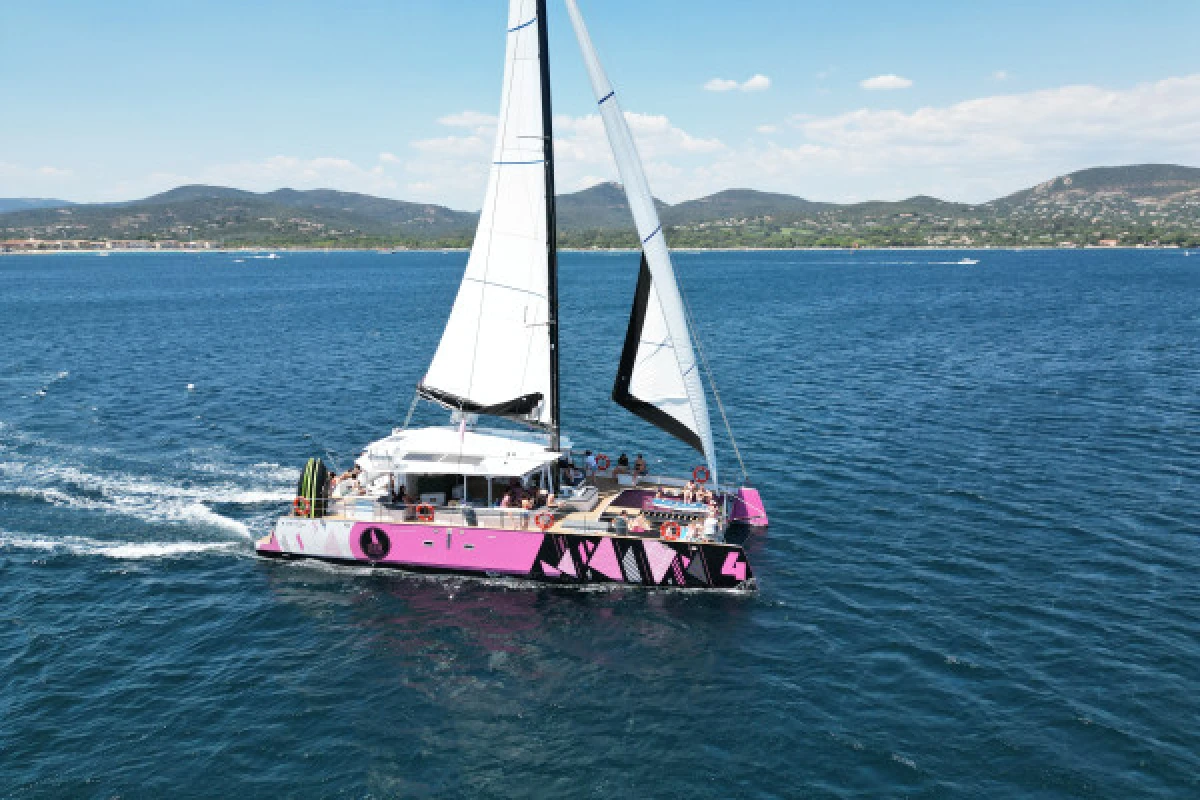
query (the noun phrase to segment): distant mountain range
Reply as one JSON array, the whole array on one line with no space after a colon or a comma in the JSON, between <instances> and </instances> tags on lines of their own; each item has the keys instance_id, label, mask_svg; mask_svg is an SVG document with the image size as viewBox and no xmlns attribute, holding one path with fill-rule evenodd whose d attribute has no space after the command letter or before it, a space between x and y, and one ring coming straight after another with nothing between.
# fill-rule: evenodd
<instances>
[{"instance_id":1,"label":"distant mountain range","mask_svg":"<svg viewBox=\"0 0 1200 800\"><path fill-rule=\"evenodd\" d=\"M678 247L917 246L1041 245L1156 242L1200 246L1200 169L1168 164L1086 169L987 203L972 206L919 196L900 201L841 204L814 202L795 196L739 189L659 208L672 244ZM185 186L141 200L114 204L71 204L61 200L0 199L0 239L184 241L201 240L228 246L444 247L469 245L479 214L331 190L296 191L289 188L262 194L221 187ZM590 247L637 246L622 187L609 183L558 198L560 241L565 246Z\"/></svg>"},{"instance_id":2,"label":"distant mountain range","mask_svg":"<svg viewBox=\"0 0 1200 800\"><path fill-rule=\"evenodd\" d=\"M15 211L55 208L69 206L74 204L62 200L46 198L0 198L0 214Z\"/></svg>"}]
</instances>

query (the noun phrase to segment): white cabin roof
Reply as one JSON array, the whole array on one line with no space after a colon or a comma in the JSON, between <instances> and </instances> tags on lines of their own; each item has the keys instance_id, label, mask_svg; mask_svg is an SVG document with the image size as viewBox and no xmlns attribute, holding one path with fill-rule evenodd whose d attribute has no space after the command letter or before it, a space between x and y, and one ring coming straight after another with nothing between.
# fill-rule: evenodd
<instances>
[{"instance_id":1,"label":"white cabin roof","mask_svg":"<svg viewBox=\"0 0 1200 800\"><path fill-rule=\"evenodd\" d=\"M396 429L390 436L369 444L356 462L368 473L390 473L424 475L450 475L506 477L522 477L558 461L562 453L546 450L546 435L509 431L467 429L464 433L456 426Z\"/></svg>"}]
</instances>

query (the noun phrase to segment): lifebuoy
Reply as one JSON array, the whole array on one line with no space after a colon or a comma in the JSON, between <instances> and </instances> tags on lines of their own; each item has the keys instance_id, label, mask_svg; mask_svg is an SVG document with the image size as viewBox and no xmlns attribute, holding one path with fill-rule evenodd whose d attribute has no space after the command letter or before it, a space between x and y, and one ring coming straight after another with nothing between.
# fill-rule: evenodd
<instances>
[{"instance_id":1,"label":"lifebuoy","mask_svg":"<svg viewBox=\"0 0 1200 800\"><path fill-rule=\"evenodd\" d=\"M595 459L597 468L600 471L607 471L611 463L611 462L608 456L600 453Z\"/></svg>"},{"instance_id":2,"label":"lifebuoy","mask_svg":"<svg viewBox=\"0 0 1200 800\"><path fill-rule=\"evenodd\" d=\"M423 503L416 506L416 520L423 522L433 522L435 518L435 509L433 505L425 503Z\"/></svg>"},{"instance_id":3,"label":"lifebuoy","mask_svg":"<svg viewBox=\"0 0 1200 800\"><path fill-rule=\"evenodd\" d=\"M544 532L550 529L554 525L555 521L554 515L549 512L544 511L536 515L534 521L538 528Z\"/></svg>"},{"instance_id":4,"label":"lifebuoy","mask_svg":"<svg viewBox=\"0 0 1200 800\"><path fill-rule=\"evenodd\" d=\"M692 474L693 480L697 483L702 485L708 483L711 479L711 474L708 468L702 465L695 468Z\"/></svg>"},{"instance_id":5,"label":"lifebuoy","mask_svg":"<svg viewBox=\"0 0 1200 800\"><path fill-rule=\"evenodd\" d=\"M311 504L307 497L297 496L293 503L293 511L296 516L303 517L309 516L311 511Z\"/></svg>"},{"instance_id":6,"label":"lifebuoy","mask_svg":"<svg viewBox=\"0 0 1200 800\"><path fill-rule=\"evenodd\" d=\"M673 521L665 521L661 527L661 538L668 541L674 541L679 539L681 531L680 523Z\"/></svg>"}]
</instances>

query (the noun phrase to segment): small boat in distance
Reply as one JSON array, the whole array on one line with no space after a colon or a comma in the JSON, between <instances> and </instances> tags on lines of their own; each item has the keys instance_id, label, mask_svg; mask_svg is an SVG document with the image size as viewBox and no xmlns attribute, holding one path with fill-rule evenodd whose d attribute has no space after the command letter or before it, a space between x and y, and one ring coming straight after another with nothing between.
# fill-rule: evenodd
<instances>
[{"instance_id":1,"label":"small boat in distance","mask_svg":"<svg viewBox=\"0 0 1200 800\"><path fill-rule=\"evenodd\" d=\"M612 393L613 402L695 449L704 461L675 475L651 475L641 454L633 463L575 447L561 429L555 182L546 0L510 0L503 96L489 181L474 244L446 326L404 425L364 449L350 470L333 476L319 458L308 460L292 508L255 547L260 556L413 571L510 578L561 585L618 585L658 588L753 590L757 585L744 548L749 537L769 524L760 494L745 483L721 483L704 381L707 366L695 356L693 324L678 285L665 235L631 132L597 56L575 0L567 5L642 245L637 285ZM450 412L447 425L410 429L413 412L422 400Z\"/></svg>"},{"instance_id":2,"label":"small boat in distance","mask_svg":"<svg viewBox=\"0 0 1200 800\"><path fill-rule=\"evenodd\" d=\"M981 262L977 259L968 258L964 258L957 262L955 262L959 265L976 265Z\"/></svg>"}]
</instances>

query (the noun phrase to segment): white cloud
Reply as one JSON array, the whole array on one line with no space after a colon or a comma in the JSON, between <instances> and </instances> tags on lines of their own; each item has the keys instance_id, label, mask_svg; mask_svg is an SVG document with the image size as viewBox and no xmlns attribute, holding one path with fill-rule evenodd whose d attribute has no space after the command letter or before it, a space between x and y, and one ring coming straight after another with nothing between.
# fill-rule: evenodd
<instances>
[{"instance_id":1,"label":"white cloud","mask_svg":"<svg viewBox=\"0 0 1200 800\"><path fill-rule=\"evenodd\" d=\"M69 178L75 174L72 170L48 165L37 167L30 167L9 162L0 161L0 176L9 179L29 180L62 179Z\"/></svg>"},{"instance_id":2,"label":"white cloud","mask_svg":"<svg viewBox=\"0 0 1200 800\"><path fill-rule=\"evenodd\" d=\"M706 91L717 92L722 92L735 91L739 89L741 84L738 81L726 79L715 78L708 81L703 87Z\"/></svg>"},{"instance_id":3,"label":"white cloud","mask_svg":"<svg viewBox=\"0 0 1200 800\"><path fill-rule=\"evenodd\" d=\"M360 164L349 159L338 157L304 158L286 155L276 155L261 159L211 165L189 173L158 171L136 178L119 181L111 189L100 194L100 200L126 200L146 197L181 185L194 184L222 185L257 192L270 191L281 188L315 189L324 188L386 196L396 196L401 185L387 169L400 163L400 159L392 154L383 152L375 164Z\"/></svg>"},{"instance_id":4,"label":"white cloud","mask_svg":"<svg viewBox=\"0 0 1200 800\"><path fill-rule=\"evenodd\" d=\"M911 88L914 85L912 80L893 74L886 74L877 76L863 80L860 84L861 88L868 90L898 90Z\"/></svg>"},{"instance_id":5,"label":"white cloud","mask_svg":"<svg viewBox=\"0 0 1200 800\"><path fill-rule=\"evenodd\" d=\"M1200 73L1122 88L1080 85L1017 93L998 93L957 103L906 110L868 107L820 116L779 113L779 123L753 128L757 132L728 142L703 132L686 130L665 116L626 112L656 194L671 203L738 186L797 194L819 200L894 199L921 193L971 202L991 199L1072 170L1095 165L1169 162L1200 165ZM182 172L168 168L114 186L102 199L131 199L185 183L218 183L259 191L288 186L303 188L328 187L467 208L479 208L488 174L495 119L476 112L462 112L443 119L448 136L412 141L408 148L359 161L334 155L318 159L281 155ZM617 178L600 116L562 117L555 118L558 185L568 192ZM0 162L0 183L10 195L77 197L69 188L88 175L64 177L62 166L47 171Z\"/></svg>"},{"instance_id":6,"label":"white cloud","mask_svg":"<svg viewBox=\"0 0 1200 800\"><path fill-rule=\"evenodd\" d=\"M771 138L750 137L733 145L684 130L665 116L626 112L656 193L670 203L740 186L792 193L820 200L896 199L917 194L932 194L952 200L985 201L1072 170L1095 165L1166 161L1200 164L1200 74L1121 89L1079 86L983 97L945 106L931 106L909 111L865 108L826 116L792 114L783 125L765 125L755 130ZM481 138L479 151L417 143L420 157L405 165L415 180L429 186L422 198L465 208L478 207L485 187L491 133ZM599 115L555 119L559 185L567 192L617 177Z\"/></svg>"},{"instance_id":7,"label":"white cloud","mask_svg":"<svg viewBox=\"0 0 1200 800\"><path fill-rule=\"evenodd\" d=\"M308 159L284 155L277 155L260 160L251 160L209 167L201 173L202 182L233 186L254 191L265 191L282 187L303 188L328 188L377 194L391 192L398 187L397 181L386 174L383 165L362 166L346 158L334 157L320 157Z\"/></svg>"},{"instance_id":8,"label":"white cloud","mask_svg":"<svg viewBox=\"0 0 1200 800\"><path fill-rule=\"evenodd\" d=\"M744 92L755 92L764 91L770 88L771 84L771 80L767 76L760 74L756 74L744 83L741 88Z\"/></svg>"},{"instance_id":9,"label":"white cloud","mask_svg":"<svg viewBox=\"0 0 1200 800\"><path fill-rule=\"evenodd\" d=\"M992 73L992 79L998 82L1002 82L1008 80L1009 76L1008 72L1004 70L998 70Z\"/></svg>"},{"instance_id":10,"label":"white cloud","mask_svg":"<svg viewBox=\"0 0 1200 800\"><path fill-rule=\"evenodd\" d=\"M757 74L743 83L733 80L718 78L712 79L705 84L703 88L708 91L715 92L727 92L731 91L754 92L764 91L770 88L771 84L770 78L761 74Z\"/></svg>"},{"instance_id":11,"label":"white cloud","mask_svg":"<svg viewBox=\"0 0 1200 800\"><path fill-rule=\"evenodd\" d=\"M469 155L486 154L491 146L490 137L480 134L468 136L450 136L419 140L412 142L412 147L422 152L449 155Z\"/></svg>"}]
</instances>

